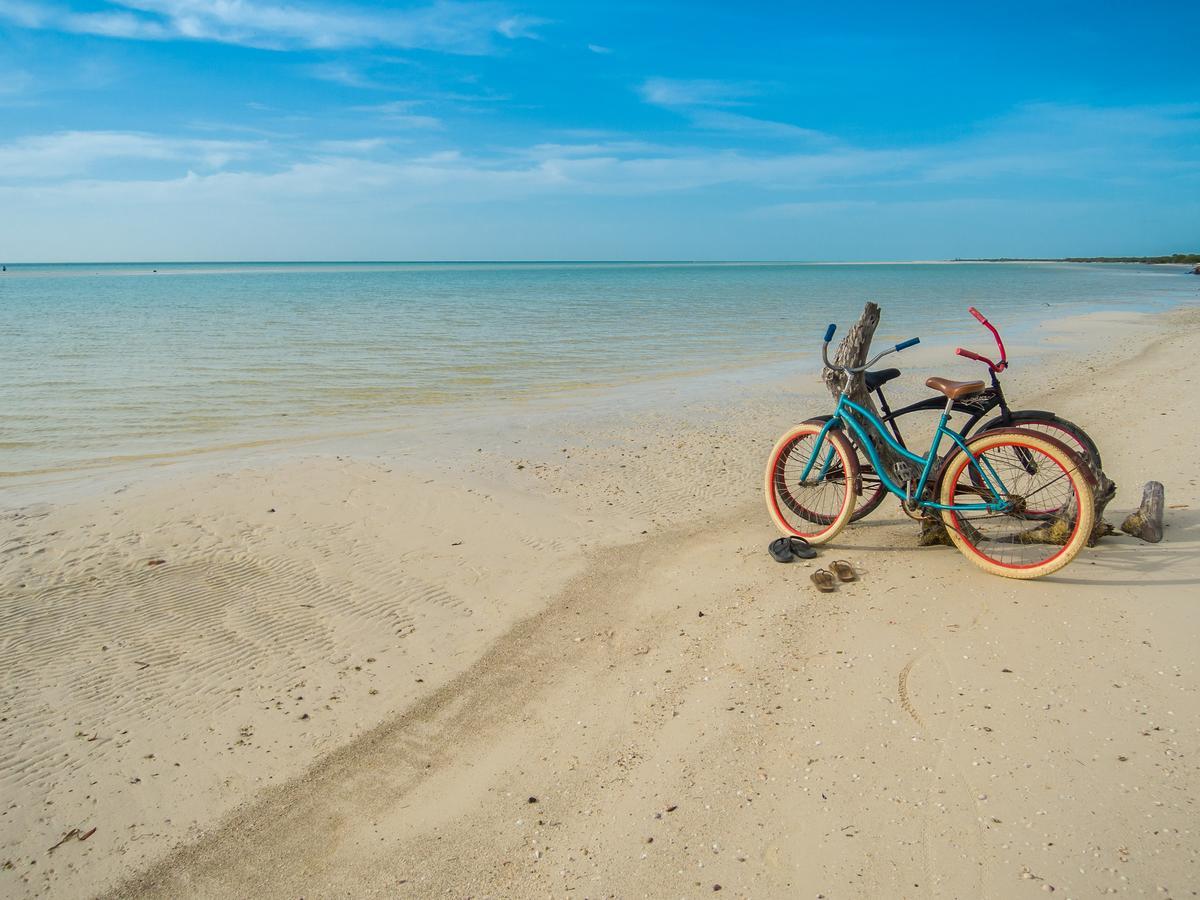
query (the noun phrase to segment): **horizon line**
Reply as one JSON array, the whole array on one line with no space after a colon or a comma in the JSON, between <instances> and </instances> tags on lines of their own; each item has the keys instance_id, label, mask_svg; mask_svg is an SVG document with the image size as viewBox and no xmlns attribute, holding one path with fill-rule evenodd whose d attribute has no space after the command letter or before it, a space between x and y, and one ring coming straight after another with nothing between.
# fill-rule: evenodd
<instances>
[{"instance_id":1,"label":"horizon line","mask_svg":"<svg viewBox=\"0 0 1200 900\"><path fill-rule=\"evenodd\" d=\"M60 265L83 266L179 266L202 265L455 265L582 264L617 264L628 265L651 264L694 265L863 265L1033 262L1110 261L1134 261L1148 259L1166 259L1174 255L1188 256L1197 254L1176 253L1155 255L1043 257L970 257L902 259L753 259L684 258L590 259L556 258L470 259L193 259L63 260L25 260L4 262L3 266L51 266Z\"/></svg>"}]
</instances>

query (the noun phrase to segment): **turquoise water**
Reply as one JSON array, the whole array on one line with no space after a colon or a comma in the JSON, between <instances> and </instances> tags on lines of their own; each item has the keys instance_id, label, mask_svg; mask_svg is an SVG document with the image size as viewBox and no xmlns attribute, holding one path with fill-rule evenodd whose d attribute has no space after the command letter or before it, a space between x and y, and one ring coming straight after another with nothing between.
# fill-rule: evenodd
<instances>
[{"instance_id":1,"label":"turquoise water","mask_svg":"<svg viewBox=\"0 0 1200 900\"><path fill-rule=\"evenodd\" d=\"M1108 308L1156 310L1196 297L1196 285L1179 268L1053 264L709 264L705 263L365 264L147 264L10 266L0 282L0 478L87 467L124 458L168 456L241 443L400 424L442 410L534 399L586 387L600 387L815 353L826 322L851 323L869 298L884 306L883 337L938 336L975 327L963 311L972 303L1010 330L1058 315Z\"/></svg>"}]
</instances>

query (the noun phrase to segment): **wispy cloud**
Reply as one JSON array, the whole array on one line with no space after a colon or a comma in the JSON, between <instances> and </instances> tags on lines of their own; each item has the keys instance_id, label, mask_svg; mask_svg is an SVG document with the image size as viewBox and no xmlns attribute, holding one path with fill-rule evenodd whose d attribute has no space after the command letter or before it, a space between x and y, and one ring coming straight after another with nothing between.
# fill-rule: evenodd
<instances>
[{"instance_id":1,"label":"wispy cloud","mask_svg":"<svg viewBox=\"0 0 1200 900\"><path fill-rule=\"evenodd\" d=\"M586 48L593 53L603 55L608 55L614 52L612 48L592 43L589 43Z\"/></svg>"},{"instance_id":2,"label":"wispy cloud","mask_svg":"<svg viewBox=\"0 0 1200 900\"><path fill-rule=\"evenodd\" d=\"M782 122L758 118L722 110L701 109L690 111L689 115L694 125L699 128L724 132L731 132L770 137L801 139L812 141L831 141L830 136L820 131Z\"/></svg>"},{"instance_id":3,"label":"wispy cloud","mask_svg":"<svg viewBox=\"0 0 1200 900\"><path fill-rule=\"evenodd\" d=\"M532 16L520 15L514 15L502 20L495 26L495 30L510 40L523 38L537 40L542 40L541 36L536 31L537 27L550 24L549 20Z\"/></svg>"},{"instance_id":4,"label":"wispy cloud","mask_svg":"<svg viewBox=\"0 0 1200 900\"><path fill-rule=\"evenodd\" d=\"M382 89L386 86L377 81L358 67L344 62L325 62L311 65L303 68L307 74L317 79L360 89Z\"/></svg>"},{"instance_id":5,"label":"wispy cloud","mask_svg":"<svg viewBox=\"0 0 1200 900\"><path fill-rule=\"evenodd\" d=\"M110 0L108 8L83 10L34 0L5 0L0 6L0 17L22 27L152 41L177 40L208 41L270 49L335 49L355 47L385 46L478 55L493 50L495 38L537 38L534 28L546 21L515 14L499 3L439 0L428 6L400 10L374 7L336 6L310 2L288 3L254 2L247 0Z\"/></svg>"},{"instance_id":6,"label":"wispy cloud","mask_svg":"<svg viewBox=\"0 0 1200 900\"><path fill-rule=\"evenodd\" d=\"M1019 177L1068 179L1137 178L1150 174L1165 159L1170 170L1181 173L1200 164L1195 155L1194 140L1200 133L1200 104L1149 105L1118 107L1094 107L1066 104L1038 103L1023 105L1007 114L980 124L963 139L938 151L921 178L932 183ZM1189 160L1173 154L1163 157L1162 149L1176 144L1193 158Z\"/></svg>"},{"instance_id":7,"label":"wispy cloud","mask_svg":"<svg viewBox=\"0 0 1200 900\"><path fill-rule=\"evenodd\" d=\"M746 106L759 91L757 87L746 83L711 80L685 80L662 78L651 78L644 81L637 89L645 103L671 110L688 118L695 127L708 131L729 132L772 138L813 141L828 141L828 136L819 131L790 123L760 118L732 111L730 107Z\"/></svg>"},{"instance_id":8,"label":"wispy cloud","mask_svg":"<svg viewBox=\"0 0 1200 900\"><path fill-rule=\"evenodd\" d=\"M536 144L485 153L451 148L405 155L397 151L405 144L379 136L286 143L192 140L122 132L70 132L28 137L0 146L0 180L9 182L8 197L18 196L29 179L38 179L37 195L94 197L108 190L153 195L157 202L175 193L193 198L206 193L284 199L291 192L345 199L365 190L407 205L487 202L549 195L588 196L649 196L671 192L698 192L731 184L746 190L748 207L755 191L771 215L814 214L824 210L862 208L864 203L944 198L940 192L954 185L959 196L1011 198L1013 183L1035 190L1026 176L1047 173L1059 184L1063 170L1096 180L1159 179L1162 169L1161 142L1200 131L1200 109L1143 107L1108 110L1044 107L1019 111L981 126L974 134L952 142L905 148L875 148L816 143L799 152L756 152L681 146L624 138ZM419 114L420 100L351 108L378 121L393 120L409 127L437 128L438 119ZM98 165L114 159L170 163L162 179L97 177ZM1078 135L1064 139L1059 130L1063 117L1092 123ZM1189 178L1186 156L1172 168L1174 178ZM1142 123L1140 138L1122 137L1131 120ZM1019 159L1005 156L1018 141L1025 150ZM993 168L975 166L976 159L990 161Z\"/></svg>"},{"instance_id":9,"label":"wispy cloud","mask_svg":"<svg viewBox=\"0 0 1200 900\"><path fill-rule=\"evenodd\" d=\"M263 145L252 142L171 138L138 133L68 131L51 134L25 137L0 146L0 179L64 179L86 174L99 163L116 160L153 161L174 161L184 165L216 170L262 149Z\"/></svg>"},{"instance_id":10,"label":"wispy cloud","mask_svg":"<svg viewBox=\"0 0 1200 900\"><path fill-rule=\"evenodd\" d=\"M443 127L443 122L435 116L413 112L426 104L424 100L405 100L372 105L366 105L351 107L351 111L369 114L373 118L391 125L417 129L439 129Z\"/></svg>"},{"instance_id":11,"label":"wispy cloud","mask_svg":"<svg viewBox=\"0 0 1200 900\"><path fill-rule=\"evenodd\" d=\"M644 102L665 107L706 107L739 105L756 92L753 87L739 83L705 79L699 80L685 80L656 77L647 79L637 88Z\"/></svg>"},{"instance_id":12,"label":"wispy cloud","mask_svg":"<svg viewBox=\"0 0 1200 900\"><path fill-rule=\"evenodd\" d=\"M319 151L337 156L358 155L365 155L386 147L389 142L387 138L368 138L355 140L328 140L319 142L315 147Z\"/></svg>"}]
</instances>

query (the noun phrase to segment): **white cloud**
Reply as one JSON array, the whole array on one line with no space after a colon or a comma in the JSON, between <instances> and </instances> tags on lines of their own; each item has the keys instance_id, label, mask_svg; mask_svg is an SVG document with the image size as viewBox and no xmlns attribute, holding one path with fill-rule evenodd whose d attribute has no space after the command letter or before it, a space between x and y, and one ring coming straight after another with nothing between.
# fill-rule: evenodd
<instances>
[{"instance_id":1,"label":"white cloud","mask_svg":"<svg viewBox=\"0 0 1200 900\"><path fill-rule=\"evenodd\" d=\"M435 116L413 113L414 109L418 108L426 102L421 100L409 100L405 101L396 101L380 104L350 107L351 111L367 113L379 120L389 124L408 128L434 130L443 128L443 122Z\"/></svg>"},{"instance_id":2,"label":"white cloud","mask_svg":"<svg viewBox=\"0 0 1200 900\"><path fill-rule=\"evenodd\" d=\"M727 111L728 110L692 110L689 115L694 125L700 128L726 132L738 132L769 137L792 138L820 141L827 141L831 138L823 132L787 123L753 117Z\"/></svg>"},{"instance_id":3,"label":"white cloud","mask_svg":"<svg viewBox=\"0 0 1200 900\"><path fill-rule=\"evenodd\" d=\"M502 20L496 26L496 30L505 37L511 39L525 38L527 39L542 40L535 30L539 26L549 24L549 20L539 18L531 16L515 15Z\"/></svg>"},{"instance_id":4,"label":"white cloud","mask_svg":"<svg viewBox=\"0 0 1200 900\"><path fill-rule=\"evenodd\" d=\"M382 46L471 54L488 53L497 35L510 39L537 37L532 29L545 21L511 14L500 3L439 0L428 6L400 10L374 7L331 6L313 2L283 3L254 0L109 0L113 9L84 12L30 0L6 0L0 6L0 17L23 27L144 40L198 40L282 50L296 48L321 49Z\"/></svg>"},{"instance_id":5,"label":"white cloud","mask_svg":"<svg viewBox=\"0 0 1200 900\"><path fill-rule=\"evenodd\" d=\"M316 144L316 149L321 152L338 156L345 155L363 155L386 147L389 142L387 138L369 138L354 140L331 140L321 141Z\"/></svg>"},{"instance_id":6,"label":"white cloud","mask_svg":"<svg viewBox=\"0 0 1200 900\"><path fill-rule=\"evenodd\" d=\"M647 103L667 107L717 106L739 105L756 91L744 84L711 80L681 80L655 77L647 79L639 86L639 93Z\"/></svg>"},{"instance_id":7,"label":"white cloud","mask_svg":"<svg viewBox=\"0 0 1200 900\"><path fill-rule=\"evenodd\" d=\"M41 5L23 0L6 0L0 7L0 16L9 20L22 27L29 28L44 28L48 11Z\"/></svg>"},{"instance_id":8,"label":"white cloud","mask_svg":"<svg viewBox=\"0 0 1200 900\"><path fill-rule=\"evenodd\" d=\"M589 43L586 48L593 53L604 55L612 54L614 51L608 47L596 44Z\"/></svg>"},{"instance_id":9,"label":"white cloud","mask_svg":"<svg viewBox=\"0 0 1200 900\"><path fill-rule=\"evenodd\" d=\"M514 150L514 155L540 159L563 157L597 156L668 155L678 154L679 150L668 145L635 140L608 140L595 142L571 144L559 143L545 143L534 145L527 149Z\"/></svg>"},{"instance_id":10,"label":"white cloud","mask_svg":"<svg viewBox=\"0 0 1200 900\"><path fill-rule=\"evenodd\" d=\"M639 86L639 93L645 102L677 112L688 118L695 127L705 130L750 134L766 137L823 141L830 141L829 137L822 132L793 124L754 117L730 111L727 107L744 106L757 91L753 86L742 83L711 80L684 80L660 78L649 78Z\"/></svg>"},{"instance_id":11,"label":"white cloud","mask_svg":"<svg viewBox=\"0 0 1200 900\"><path fill-rule=\"evenodd\" d=\"M60 178L58 185L39 185L39 193L98 195L108 190L160 199L182 191L189 195L236 183L245 196L285 195L289 192L345 198L362 188L391 191L404 202L474 202L552 192L587 195L641 195L690 190L730 183L766 188L792 189L881 174L904 167L909 162L903 155L864 151L759 157L732 152L682 151L632 143L584 146L546 145L495 159L469 155L453 149L408 158L364 159L364 154L385 146L379 137L362 141L321 141L302 152L311 157L272 171L228 171L223 168L237 155L248 157L247 146L235 142L187 141L132 134L75 132L27 139L0 147L0 169L15 178ZM115 158L150 161L176 161L182 174L160 180L101 180L85 177L96 162ZM216 170L206 174L194 172L197 166Z\"/></svg>"},{"instance_id":12,"label":"white cloud","mask_svg":"<svg viewBox=\"0 0 1200 900\"><path fill-rule=\"evenodd\" d=\"M815 220L824 215L868 215L873 204L930 203L947 212L956 198L966 204L956 215L983 208L988 196L1018 203L1020 192L1037 199L1039 178L1048 174L1060 186L1063 171L1138 194L1140 183L1159 187L1197 175L1187 151L1160 153L1160 143L1200 129L1200 110L1142 108L1084 112L1050 109L1001 118L956 141L901 149L810 143L800 152L753 152L672 145L601 134L574 142L536 144L483 154L445 146L436 152L403 153L404 142L379 136L278 144L191 140L137 133L73 132L27 137L0 146L0 206L14 211L53 207L66 216L97 204L112 204L131 220L151 206L161 214L197 210L236 218L247 204L257 204L263 215L278 216L305 197L312 205L372 204L390 209L419 209L450 217L455 205L509 204L513 210L540 197L649 197L674 192L701 192L733 186L741 199L730 210L761 208L760 216ZM421 120L419 100L352 108L376 116ZM1079 135L1064 137L1058 130L1064 114L1094 123ZM126 178L97 177L111 160L122 160ZM1123 137L1129 121L1142 122L1140 139ZM1009 155L1015 142L1024 149L1021 156ZM311 227L296 219L294 229Z\"/></svg>"},{"instance_id":13,"label":"white cloud","mask_svg":"<svg viewBox=\"0 0 1200 900\"><path fill-rule=\"evenodd\" d=\"M325 62L311 65L305 68L306 73L318 79L361 89L380 89L385 87L355 66L341 62Z\"/></svg>"},{"instance_id":14,"label":"white cloud","mask_svg":"<svg viewBox=\"0 0 1200 900\"><path fill-rule=\"evenodd\" d=\"M98 163L115 160L174 161L208 169L219 169L234 160L247 157L262 145L245 142L167 138L139 133L70 131L51 134L25 137L0 146L0 179L63 179L85 174Z\"/></svg>"},{"instance_id":15,"label":"white cloud","mask_svg":"<svg viewBox=\"0 0 1200 900\"><path fill-rule=\"evenodd\" d=\"M125 11L90 13L68 13L62 16L59 30L75 33L93 34L108 37L155 41L168 40L174 36L168 24ZM49 23L54 23L54 18L48 18Z\"/></svg>"},{"instance_id":16,"label":"white cloud","mask_svg":"<svg viewBox=\"0 0 1200 900\"><path fill-rule=\"evenodd\" d=\"M1179 139L1200 134L1200 104L1095 107L1040 103L1020 106L1012 112L980 124L972 133L936 153L921 177L928 182L954 182L1012 177L1072 179L1142 178L1165 165L1157 148ZM1188 162L1173 154L1165 161L1166 170L1179 173L1188 169Z\"/></svg>"}]
</instances>

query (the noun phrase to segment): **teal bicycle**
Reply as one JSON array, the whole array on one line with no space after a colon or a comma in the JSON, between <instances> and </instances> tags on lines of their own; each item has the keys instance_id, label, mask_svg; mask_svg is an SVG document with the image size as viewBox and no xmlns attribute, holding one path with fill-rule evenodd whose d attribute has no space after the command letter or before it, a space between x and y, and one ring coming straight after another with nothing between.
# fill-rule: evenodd
<instances>
[{"instance_id":1,"label":"teal bicycle","mask_svg":"<svg viewBox=\"0 0 1200 900\"><path fill-rule=\"evenodd\" d=\"M947 398L927 455L917 455L900 444L873 413L848 398L852 377L876 364L883 357L919 343L916 337L883 351L859 367L833 366L827 350L837 326L830 324L821 350L826 367L844 372L845 383L832 418L808 421L792 428L775 445L768 460L764 486L768 510L783 534L800 536L813 545L831 542L850 521L864 486L855 444L869 456L874 475L887 491L900 499L904 509L912 518L940 517L956 547L983 570L1006 577L1028 579L1050 574L1068 564L1087 543L1095 521L1091 468L1077 453L1056 438L1025 428L1000 428L967 438L946 426L956 401L985 389L984 381L958 382L933 376L925 384ZM882 462L868 432L887 444L899 461L891 469ZM944 440L949 441L949 451L939 460L938 452Z\"/></svg>"}]
</instances>

